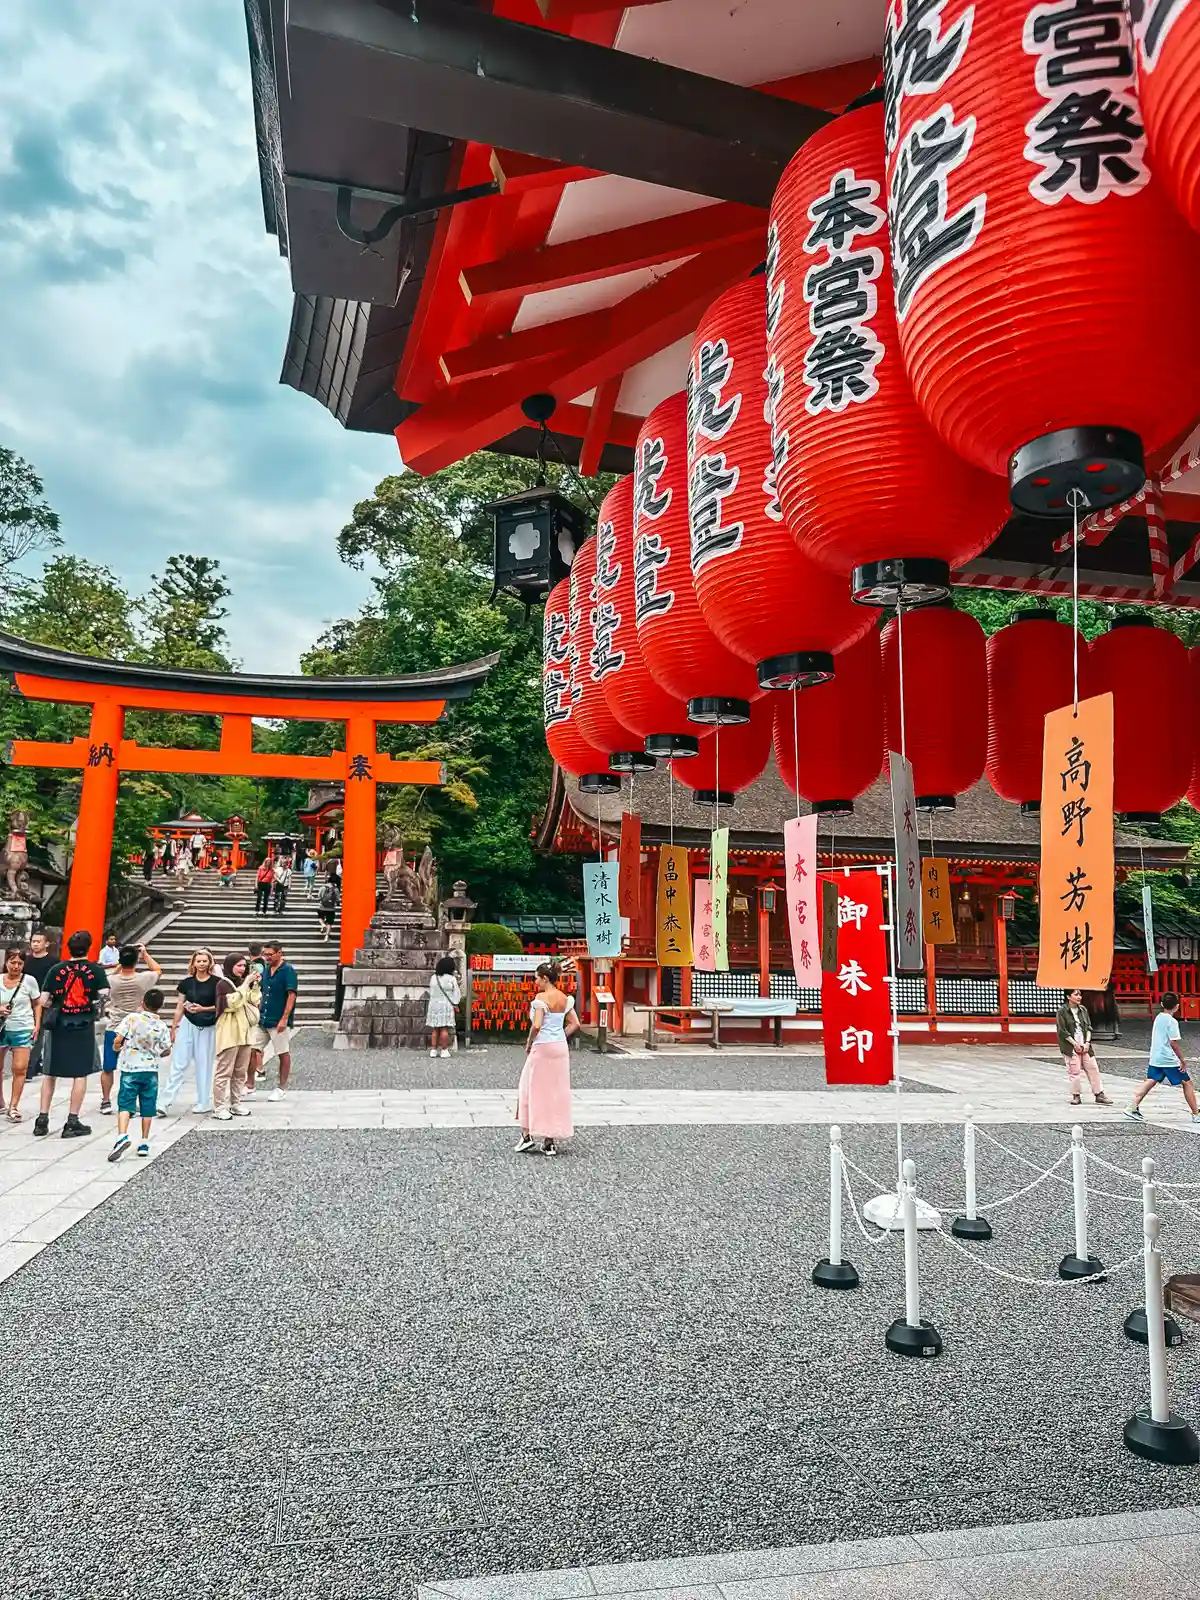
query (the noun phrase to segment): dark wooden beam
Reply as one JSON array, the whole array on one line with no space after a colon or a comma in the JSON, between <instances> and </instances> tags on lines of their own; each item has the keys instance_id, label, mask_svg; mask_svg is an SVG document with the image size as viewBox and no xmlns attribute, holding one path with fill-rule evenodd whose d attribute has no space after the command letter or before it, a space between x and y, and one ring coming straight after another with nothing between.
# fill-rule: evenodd
<instances>
[{"instance_id":1,"label":"dark wooden beam","mask_svg":"<svg viewBox=\"0 0 1200 1600\"><path fill-rule=\"evenodd\" d=\"M393 126L404 125L699 194L767 208L786 162L814 131L831 119L827 112L537 27L523 26L449 0L290 0L287 30L291 95L308 116L334 125L351 116Z\"/></svg>"}]
</instances>

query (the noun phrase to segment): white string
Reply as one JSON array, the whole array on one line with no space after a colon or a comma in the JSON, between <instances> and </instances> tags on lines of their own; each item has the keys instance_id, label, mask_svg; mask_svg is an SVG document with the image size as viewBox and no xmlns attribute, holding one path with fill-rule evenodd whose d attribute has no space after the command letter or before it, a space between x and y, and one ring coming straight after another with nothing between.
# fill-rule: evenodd
<instances>
[{"instance_id":1,"label":"white string","mask_svg":"<svg viewBox=\"0 0 1200 1600\"><path fill-rule=\"evenodd\" d=\"M902 620L904 612L902 604L898 603L896 616L897 624L897 655L899 690L900 728L900 755L906 759L906 719Z\"/></svg>"},{"instance_id":2,"label":"white string","mask_svg":"<svg viewBox=\"0 0 1200 1600\"><path fill-rule=\"evenodd\" d=\"M1073 514L1072 567L1073 660L1073 715L1078 717L1079 691L1079 589L1078 566L1079 522L1079 508L1087 502L1081 490L1074 487L1068 491L1067 499Z\"/></svg>"},{"instance_id":3,"label":"white string","mask_svg":"<svg viewBox=\"0 0 1200 1600\"><path fill-rule=\"evenodd\" d=\"M667 765L669 781L669 839L670 847L674 849L674 784L673 759L669 759Z\"/></svg>"},{"instance_id":4,"label":"white string","mask_svg":"<svg viewBox=\"0 0 1200 1600\"><path fill-rule=\"evenodd\" d=\"M798 821L801 815L799 782L798 714L798 686L793 682L792 691L795 776L796 817Z\"/></svg>"}]
</instances>

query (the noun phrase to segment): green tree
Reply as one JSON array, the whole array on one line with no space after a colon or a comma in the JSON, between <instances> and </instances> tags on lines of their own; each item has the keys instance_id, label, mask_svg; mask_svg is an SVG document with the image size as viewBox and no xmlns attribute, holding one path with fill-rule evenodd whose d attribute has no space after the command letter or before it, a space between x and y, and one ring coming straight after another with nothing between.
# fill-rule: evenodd
<instances>
[{"instance_id":1,"label":"green tree","mask_svg":"<svg viewBox=\"0 0 1200 1600\"><path fill-rule=\"evenodd\" d=\"M152 577L152 589L137 602L146 661L191 670L228 671L232 668L224 622L229 612L223 602L232 594L216 559L190 554L175 554L168 558L163 573Z\"/></svg>"},{"instance_id":2,"label":"green tree","mask_svg":"<svg viewBox=\"0 0 1200 1600\"><path fill-rule=\"evenodd\" d=\"M0 446L0 570L5 571L34 551L61 546L60 519L46 500L43 482L29 463L10 449Z\"/></svg>"}]
</instances>

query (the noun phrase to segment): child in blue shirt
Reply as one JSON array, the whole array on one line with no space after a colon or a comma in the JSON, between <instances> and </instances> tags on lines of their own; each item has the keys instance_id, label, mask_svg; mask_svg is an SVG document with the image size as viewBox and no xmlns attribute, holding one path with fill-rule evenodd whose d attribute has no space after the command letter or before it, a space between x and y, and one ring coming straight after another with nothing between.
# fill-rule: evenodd
<instances>
[{"instance_id":1,"label":"child in blue shirt","mask_svg":"<svg viewBox=\"0 0 1200 1600\"><path fill-rule=\"evenodd\" d=\"M1200 1122L1200 1111L1195 1090L1188 1073L1180 1042L1181 1034L1176 1014L1180 997L1172 992L1165 992L1160 1001L1161 1008L1154 1021L1146 1082L1136 1092L1125 1116L1133 1120L1143 1120L1139 1107L1142 1101L1159 1083L1165 1082L1181 1088L1194 1122Z\"/></svg>"}]
</instances>

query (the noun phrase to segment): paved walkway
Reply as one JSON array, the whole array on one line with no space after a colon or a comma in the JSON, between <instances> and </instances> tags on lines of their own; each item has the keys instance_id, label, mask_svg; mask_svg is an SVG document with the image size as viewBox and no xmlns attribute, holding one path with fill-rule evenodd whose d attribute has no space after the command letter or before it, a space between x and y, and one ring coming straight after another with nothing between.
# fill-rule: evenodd
<instances>
[{"instance_id":1,"label":"paved walkway","mask_svg":"<svg viewBox=\"0 0 1200 1600\"><path fill-rule=\"evenodd\" d=\"M591 1600L608 1595L636 1600L851 1600L1045 1600L1139 1600L1192 1590L1200 1558L1200 1512L1181 1509L992 1526L854 1541L488 1577L419 1586L419 1600Z\"/></svg>"}]
</instances>

